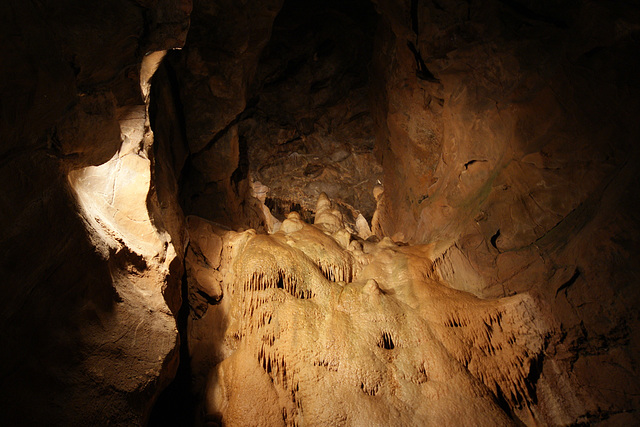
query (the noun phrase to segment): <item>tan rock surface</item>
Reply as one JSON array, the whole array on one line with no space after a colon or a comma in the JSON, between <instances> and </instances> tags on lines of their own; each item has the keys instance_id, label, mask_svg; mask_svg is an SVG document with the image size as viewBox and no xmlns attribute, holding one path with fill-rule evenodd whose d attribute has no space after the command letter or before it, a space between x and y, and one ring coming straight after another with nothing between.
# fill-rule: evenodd
<instances>
[{"instance_id":1,"label":"tan rock surface","mask_svg":"<svg viewBox=\"0 0 640 427\"><path fill-rule=\"evenodd\" d=\"M637 148L638 120L637 37L639 17L637 6L583 1L559 4L544 2L379 1L373 2L380 19L370 33L374 47L366 83L336 104L329 102L332 88L339 86L341 61L323 61L308 53L320 44L301 27L294 42L283 36L305 20L283 20L287 14L304 18L304 8L290 14L285 3L257 69L254 89L249 82L237 93L258 95L240 115L226 121L232 134L237 129L239 154L245 143L248 156L238 169L271 188L264 203L283 221L283 231L292 233L301 228L298 218L287 217L292 210L308 223L316 221L315 197L323 191L344 201L343 195L351 191L350 209L336 202L341 213L321 212L317 224L328 231L340 215L356 231L357 211L366 212L364 201L378 207L370 218L373 242L386 236L399 243L433 243L434 269L445 284L486 299L529 293L546 308L547 321L559 327L538 367L540 388L531 412L515 414L527 423L566 424L597 421L623 413L637 413L640 378L636 361L640 352L634 308L639 304L636 271L640 256L633 242L638 238ZM383 178L372 180L376 173L343 156L365 146L375 126L375 155L382 165ZM213 220L228 205L211 203L194 213ZM336 24L342 17L311 33L341 39ZM370 188L360 193L348 186L365 180L376 192L372 201ZM588 372L597 360L608 374L593 376ZM367 112L348 124L340 120L356 112ZM344 41L334 53L347 49L351 41ZM245 218L239 227L257 227ZM346 242L354 250L364 243ZM210 193L200 200L220 199ZM345 236L335 235L341 247ZM371 99L361 103L364 91ZM361 180L350 179L366 171ZM327 10L336 5L325 1Z\"/></svg>"},{"instance_id":2,"label":"tan rock surface","mask_svg":"<svg viewBox=\"0 0 640 427\"><path fill-rule=\"evenodd\" d=\"M547 389L564 397L555 403L541 391L538 420L551 425L595 421L618 412L637 411L636 388L626 378L639 385L640 371L626 360L640 355L636 317L626 315L639 303L634 276L640 256L628 239L636 239L638 199L636 171L638 123L638 78L629 71L638 67L636 31L640 16L636 7L624 8L610 4L586 2L553 5L543 2L488 2L480 3L378 1L382 17L373 62L373 105L377 134L376 149L384 167L384 193L372 225L377 233L410 242L436 242L436 268L448 285L487 298L530 292L542 298L562 331L547 353L541 372ZM599 362L608 373L594 376L585 368ZM609 366L618 364L626 367L618 371ZM596 390L614 390L609 395Z\"/></svg>"},{"instance_id":3,"label":"tan rock surface","mask_svg":"<svg viewBox=\"0 0 640 427\"><path fill-rule=\"evenodd\" d=\"M200 219L190 218L191 254L207 262L209 268L189 269L190 287L195 290L215 281L221 300L190 320L189 335L193 372L206 388L204 405L207 418L231 425L308 425L331 424L358 425L509 425L513 422L496 403L497 397L513 407L528 407L536 396L528 379L544 349L550 330L533 298L525 294L496 300L481 300L469 294L445 287L431 272L431 246L397 246L386 238L377 244L355 240L351 250L343 249L324 226L317 228L292 217L286 220L281 231L271 235L228 231ZM328 209L328 200L320 198L318 205ZM301 227L286 227L287 221L297 221Z\"/></svg>"}]
</instances>

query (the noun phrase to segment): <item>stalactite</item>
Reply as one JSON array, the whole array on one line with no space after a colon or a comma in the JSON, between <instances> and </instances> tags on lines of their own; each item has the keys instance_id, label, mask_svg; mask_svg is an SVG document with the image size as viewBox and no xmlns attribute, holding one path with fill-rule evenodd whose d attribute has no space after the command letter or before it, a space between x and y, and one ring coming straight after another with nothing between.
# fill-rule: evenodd
<instances>
[{"instance_id":1,"label":"stalactite","mask_svg":"<svg viewBox=\"0 0 640 427\"><path fill-rule=\"evenodd\" d=\"M331 282L337 282L339 281L349 283L353 280L353 268L351 260L339 260L334 259L330 260L325 258L317 258L315 261L323 275ZM339 263L335 262L339 261Z\"/></svg>"},{"instance_id":2,"label":"stalactite","mask_svg":"<svg viewBox=\"0 0 640 427\"><path fill-rule=\"evenodd\" d=\"M528 341L522 346L517 346L518 321L523 319L511 319L505 324L505 316L508 312L506 306L499 303L485 302L465 311L460 310L450 313L443 323L453 335L444 339L445 344L450 350L453 356L457 359L475 376L480 378L497 396L501 395L512 407L529 406L535 402L535 396L527 385L527 379L545 341L540 339ZM470 352L465 351L465 347L470 349Z\"/></svg>"}]
</instances>

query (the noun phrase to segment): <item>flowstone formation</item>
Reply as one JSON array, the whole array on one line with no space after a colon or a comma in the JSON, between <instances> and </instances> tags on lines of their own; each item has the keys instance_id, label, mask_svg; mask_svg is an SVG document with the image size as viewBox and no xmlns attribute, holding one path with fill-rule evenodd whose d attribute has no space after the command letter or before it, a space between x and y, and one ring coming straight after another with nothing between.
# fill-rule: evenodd
<instances>
[{"instance_id":1,"label":"flowstone formation","mask_svg":"<svg viewBox=\"0 0 640 427\"><path fill-rule=\"evenodd\" d=\"M295 211L288 216L278 232L268 235L251 230L235 232L194 216L188 219L191 242L186 257L192 313L189 324L189 343L196 386L203 390L205 421L236 425L511 425L514 412L522 419L536 398L535 383L537 366L551 330L532 297L525 294L487 301L441 284L432 264L432 245L412 246L397 245L387 238L364 240L346 231L337 210L333 210L327 197L319 196L314 225L306 224Z\"/></svg>"}]
</instances>

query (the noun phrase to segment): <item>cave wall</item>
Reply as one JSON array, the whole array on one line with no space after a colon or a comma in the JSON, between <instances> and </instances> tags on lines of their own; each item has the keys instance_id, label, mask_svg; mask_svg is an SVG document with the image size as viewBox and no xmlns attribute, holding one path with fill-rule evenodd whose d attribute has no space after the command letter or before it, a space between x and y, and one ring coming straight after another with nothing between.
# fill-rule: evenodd
<instances>
[{"instance_id":1,"label":"cave wall","mask_svg":"<svg viewBox=\"0 0 640 427\"><path fill-rule=\"evenodd\" d=\"M408 2L378 1L382 21L374 54L375 88L372 93L377 129L377 152L384 169L384 195L379 204L377 231L406 242L436 242L440 256L435 263L442 278L453 287L487 298L528 292L549 308L549 315L558 329L549 345L538 386L540 419L555 425L610 417L623 423L637 407L638 380L637 285L638 251L632 243L638 234L637 149L638 78L634 71L638 65L638 8L628 5L599 2L458 2L454 1Z\"/></svg>"},{"instance_id":2,"label":"cave wall","mask_svg":"<svg viewBox=\"0 0 640 427\"><path fill-rule=\"evenodd\" d=\"M246 107L260 55L270 36L274 19L282 5L282 0L239 2L230 0L222 2L194 1L193 19L184 49L169 55L167 64L175 75L184 116L183 131L186 137L188 154L180 183L182 208L188 213L193 213L233 227L248 226L259 227L262 221L262 215L259 207L250 196L250 183L243 168L237 124Z\"/></svg>"},{"instance_id":3,"label":"cave wall","mask_svg":"<svg viewBox=\"0 0 640 427\"><path fill-rule=\"evenodd\" d=\"M2 408L12 424L144 423L154 396L172 377L177 365L175 315L180 304L179 281L187 238L182 210L234 227L264 227L264 208L252 195L251 164L277 154L273 176L278 175L278 158L297 152L310 183L327 170L340 173L340 161L358 158L339 144L330 147L337 158L314 160L316 142L358 138L367 174L366 198L355 190L344 196L346 203L372 203L369 193L381 170L372 160L371 137L375 133L375 156L381 164L383 189L372 224L375 232L399 242L433 243L434 274L450 286L486 299L528 293L553 327L537 377L533 418L542 423L633 422L638 406L638 250L637 147L639 9L630 4L593 1L553 2L376 0L377 24L366 90L353 84L348 101L332 103L327 112L298 111L292 123L275 116L256 124L253 114L262 105L253 95L286 69L269 69L269 42L282 1L194 2L191 28L187 34L192 4L189 0L40 1L27 3L10 0L0 5L3 44L0 72L2 204L0 219L3 282L0 331L5 347L2 368ZM316 73L306 64L299 76L320 80L296 84L296 75L279 81L263 109L273 113L280 90L314 89L316 106L327 106L322 78L339 85L335 75ZM306 194L293 194L290 201L313 212ZM193 306L215 303L215 297L199 295ZM265 147L246 144L260 139L261 132L269 132ZM158 64L149 102L147 82ZM183 51L169 52L164 62L162 51L185 45ZM322 51L313 42L307 60ZM301 154L305 138L313 144Z\"/></svg>"},{"instance_id":4,"label":"cave wall","mask_svg":"<svg viewBox=\"0 0 640 427\"><path fill-rule=\"evenodd\" d=\"M329 1L285 2L274 22L272 35L261 56L252 90L254 97L252 110L239 124L239 138L246 146L250 178L268 187L268 205L281 221L292 207L311 217L317 197L323 192L329 195L353 225L359 213L370 221L376 206L372 191L383 171L373 155L375 140L369 102L369 73L377 15L371 2L365 0L352 2Z\"/></svg>"},{"instance_id":5,"label":"cave wall","mask_svg":"<svg viewBox=\"0 0 640 427\"><path fill-rule=\"evenodd\" d=\"M183 45L189 22L190 1L5 1L0 7L2 41L0 74L2 206L0 210L2 290L0 300L2 351L0 412L8 425L143 425L156 395L171 379L178 364L175 315L180 305L181 256L184 245L179 214L171 188L156 191L158 182L167 181L168 168L156 167L146 107L146 94L141 86L155 70L154 53Z\"/></svg>"},{"instance_id":6,"label":"cave wall","mask_svg":"<svg viewBox=\"0 0 640 427\"><path fill-rule=\"evenodd\" d=\"M369 101L369 66L377 15L369 1L345 2L255 2L213 7L204 2L196 2L191 29L184 50L169 55L169 63L176 76L185 118L184 125L189 153L181 179L182 205L187 214L193 214L233 227L247 226L264 230L264 208L254 200L268 191L265 201L280 222L290 210L297 210L312 218L316 198L323 192L331 195L354 226L359 213L370 221L376 205L371 191L381 177L381 167L373 156L374 136Z\"/></svg>"},{"instance_id":7,"label":"cave wall","mask_svg":"<svg viewBox=\"0 0 640 427\"><path fill-rule=\"evenodd\" d=\"M555 328L545 347L545 358L537 375L537 395L532 417L543 423L562 424L609 419L619 422L635 417L638 371L636 365L638 350L637 317L633 309L638 303L635 241L638 229L636 180L638 91L636 50L639 11L633 5L586 1L561 4L524 2L390 1L373 1L379 15L370 70L368 107L375 127L375 153L383 168L383 192L371 225L376 233L399 242L435 244L435 270L448 285L486 299L526 293L533 296ZM249 150L278 156L297 155L302 143L285 144L306 132L291 125L242 128L264 97L247 102L260 79L259 50L269 49L267 30L247 45L246 57L236 48L231 56L248 71L222 74L237 79L227 85L245 101L225 109L228 118L215 126L203 127L201 145L208 142L212 155L188 171L206 170L216 175L199 179L202 186L188 188L189 200L182 200L187 211L232 226L254 227L257 222L239 214L241 207L220 214L220 200L228 200L231 174L260 166L242 159L242 135L275 141L273 152L249 144ZM187 89L193 78L183 71L183 97L207 99L206 114L228 104L208 102L223 89ZM214 70L212 80L220 81L216 60L198 62L200 70ZM231 191L236 206L241 206L242 190ZM304 196L292 190L291 202L303 204ZM259 28L269 27L275 14L272 9ZM298 111L297 126L303 128L306 111ZM226 31L234 43L221 44L233 46L241 39ZM285 92L293 83L282 83L278 88ZM193 44L205 44L194 35ZM257 9L247 7L249 17ZM227 40L217 32L216 40Z\"/></svg>"}]
</instances>

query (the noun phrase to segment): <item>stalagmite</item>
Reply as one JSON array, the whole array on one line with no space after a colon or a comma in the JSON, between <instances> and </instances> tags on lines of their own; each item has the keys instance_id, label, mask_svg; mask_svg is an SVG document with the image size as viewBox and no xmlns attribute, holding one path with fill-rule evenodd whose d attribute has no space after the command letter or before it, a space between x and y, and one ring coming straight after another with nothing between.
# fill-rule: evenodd
<instances>
[{"instance_id":1,"label":"stalagmite","mask_svg":"<svg viewBox=\"0 0 640 427\"><path fill-rule=\"evenodd\" d=\"M372 234L371 230L367 221L360 213L356 219L356 230L358 234L358 236L365 240L371 236Z\"/></svg>"}]
</instances>

